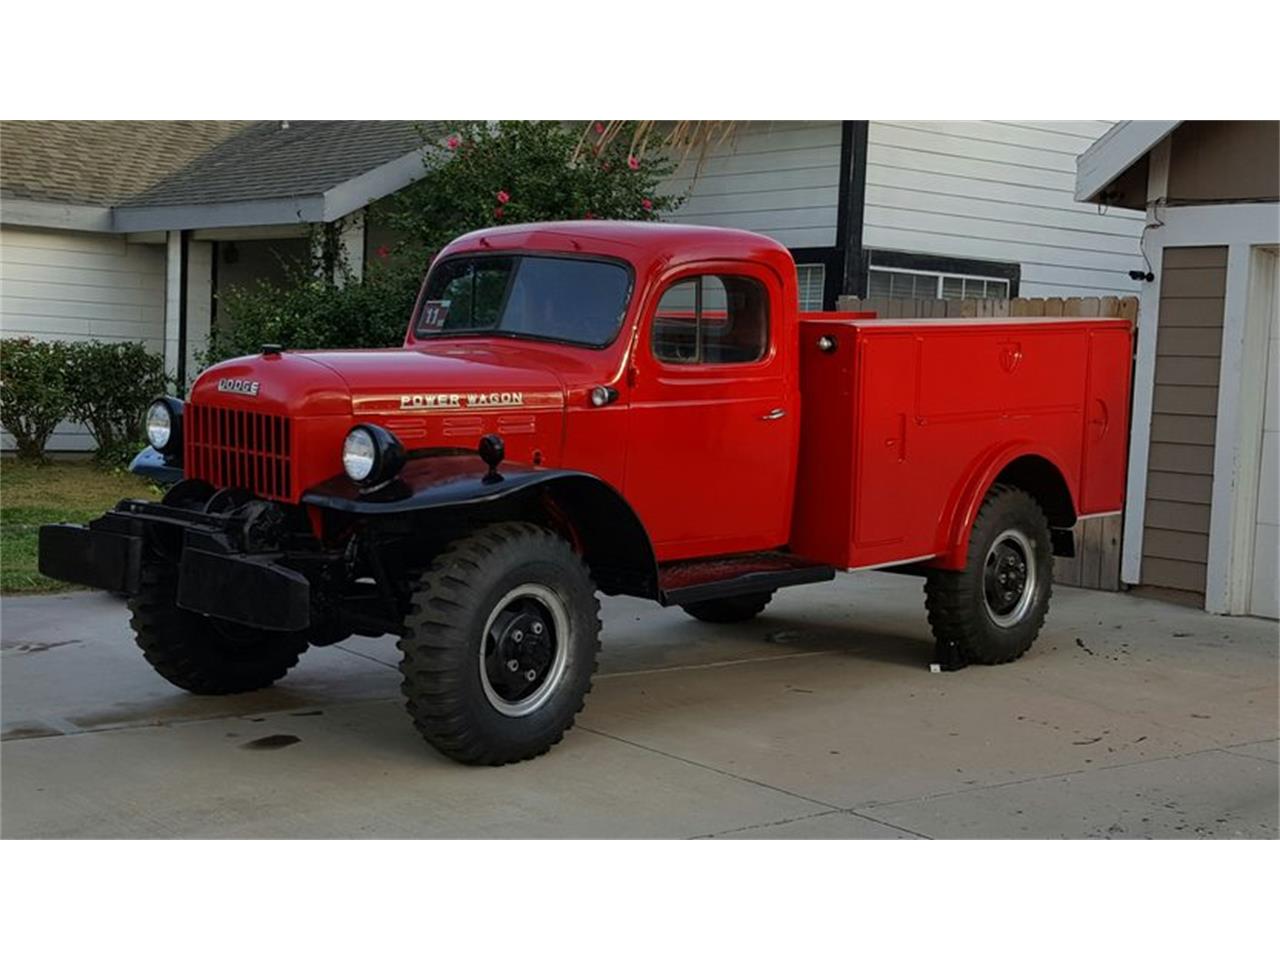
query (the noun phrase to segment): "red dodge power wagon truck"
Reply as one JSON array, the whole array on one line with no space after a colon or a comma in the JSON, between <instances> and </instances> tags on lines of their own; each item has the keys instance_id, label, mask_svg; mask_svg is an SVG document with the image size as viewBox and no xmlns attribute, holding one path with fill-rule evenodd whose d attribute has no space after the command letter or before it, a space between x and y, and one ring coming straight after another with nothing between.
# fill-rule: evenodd
<instances>
[{"instance_id":1,"label":"red dodge power wagon truck","mask_svg":"<svg viewBox=\"0 0 1280 960\"><path fill-rule=\"evenodd\" d=\"M783 245L748 232L672 225L582 222L501 227L461 236L432 262L401 349L288 353L277 346L205 370L184 401L162 397L147 412L149 442L185 475L158 503L127 500L87 526L42 527L39 568L49 576L129 594L136 639L150 664L169 681L196 694L242 693L280 680L309 646L397 633L407 708L421 734L442 753L469 764L501 764L537 756L559 741L585 702L601 644L597 592L650 598L716 624L760 615L777 588L832 579L837 571L890 567L924 576L928 618L945 667L1013 661L1030 647L1047 615L1054 555L1072 555L1076 520L1121 509L1126 450L1132 331L1127 320L881 320L849 314L799 314L795 263Z\"/></svg>"}]
</instances>

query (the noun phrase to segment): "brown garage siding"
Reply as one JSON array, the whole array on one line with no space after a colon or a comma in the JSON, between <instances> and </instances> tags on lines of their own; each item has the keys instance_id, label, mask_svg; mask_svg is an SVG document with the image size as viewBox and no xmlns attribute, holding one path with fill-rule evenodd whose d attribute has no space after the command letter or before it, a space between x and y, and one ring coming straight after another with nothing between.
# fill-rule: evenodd
<instances>
[{"instance_id":1,"label":"brown garage siding","mask_svg":"<svg viewBox=\"0 0 1280 960\"><path fill-rule=\"evenodd\" d=\"M1204 600L1208 551L1208 537L1227 260L1227 247L1165 248L1162 270L1158 327L1141 580L1145 587L1160 589L1162 594L1200 606Z\"/></svg>"}]
</instances>

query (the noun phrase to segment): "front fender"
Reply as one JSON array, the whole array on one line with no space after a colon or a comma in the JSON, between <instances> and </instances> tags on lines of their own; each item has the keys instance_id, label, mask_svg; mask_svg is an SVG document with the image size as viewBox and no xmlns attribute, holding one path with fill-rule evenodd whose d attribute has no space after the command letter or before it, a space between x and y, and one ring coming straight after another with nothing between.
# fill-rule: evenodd
<instances>
[{"instance_id":1,"label":"front fender","mask_svg":"<svg viewBox=\"0 0 1280 960\"><path fill-rule=\"evenodd\" d=\"M488 469L474 453L450 453L410 460L394 479L374 490L365 490L344 475L338 475L306 491L301 498L303 504L366 517L384 516L440 507L475 505L502 499L558 476L576 474L572 471L546 470L511 462L502 464L496 480L487 477Z\"/></svg>"},{"instance_id":2,"label":"front fender","mask_svg":"<svg viewBox=\"0 0 1280 960\"><path fill-rule=\"evenodd\" d=\"M658 597L657 561L649 536L638 516L620 493L604 480L580 471L536 468L518 463L502 463L497 481L487 476L488 470L474 453L449 453L409 461L396 478L374 491L364 491L344 475L333 478L303 493L302 504L368 520L430 511L479 512L508 503L517 515L525 515L563 531L587 563L600 589L609 594L624 594L653 599Z\"/></svg>"}]
</instances>

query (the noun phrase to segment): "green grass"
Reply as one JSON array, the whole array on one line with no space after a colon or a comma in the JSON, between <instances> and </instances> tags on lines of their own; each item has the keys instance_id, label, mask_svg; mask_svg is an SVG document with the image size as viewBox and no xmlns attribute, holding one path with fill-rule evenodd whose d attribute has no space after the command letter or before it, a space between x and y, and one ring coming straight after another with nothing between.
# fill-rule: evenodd
<instances>
[{"instance_id":1,"label":"green grass","mask_svg":"<svg viewBox=\"0 0 1280 960\"><path fill-rule=\"evenodd\" d=\"M0 594L39 593L70 589L70 585L41 576L37 570L38 529L41 524L59 522L85 522L98 516L125 497L157 499L159 494L148 482L125 471L104 469L87 462L57 462L36 466L4 458L0 460Z\"/></svg>"}]
</instances>

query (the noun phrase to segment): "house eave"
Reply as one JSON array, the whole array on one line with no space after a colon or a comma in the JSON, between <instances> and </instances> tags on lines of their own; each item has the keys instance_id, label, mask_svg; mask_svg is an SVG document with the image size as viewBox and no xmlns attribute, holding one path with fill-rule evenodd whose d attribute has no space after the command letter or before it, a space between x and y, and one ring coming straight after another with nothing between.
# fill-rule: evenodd
<instances>
[{"instance_id":1,"label":"house eave","mask_svg":"<svg viewBox=\"0 0 1280 960\"><path fill-rule=\"evenodd\" d=\"M419 148L335 185L321 193L245 201L104 207L17 199L0 200L0 222L13 225L132 234L176 230L204 230L290 226L333 222L409 185L425 173L423 149Z\"/></svg>"},{"instance_id":2,"label":"house eave","mask_svg":"<svg viewBox=\"0 0 1280 960\"><path fill-rule=\"evenodd\" d=\"M322 195L300 197L219 203L137 207L122 206L115 209L115 229L120 232L144 232L154 230L191 230L227 227L250 227L285 224L324 223L325 203Z\"/></svg>"},{"instance_id":3,"label":"house eave","mask_svg":"<svg viewBox=\"0 0 1280 960\"><path fill-rule=\"evenodd\" d=\"M6 225L92 232L115 232L112 208L99 206L15 198L2 198L0 202L0 223Z\"/></svg>"},{"instance_id":4,"label":"house eave","mask_svg":"<svg viewBox=\"0 0 1280 960\"><path fill-rule=\"evenodd\" d=\"M402 189L422 177L426 171L423 149L417 148L411 152L334 186L323 194L326 222L332 222Z\"/></svg>"},{"instance_id":5,"label":"house eave","mask_svg":"<svg viewBox=\"0 0 1280 960\"><path fill-rule=\"evenodd\" d=\"M1122 121L1114 126L1088 149L1076 158L1077 171L1074 197L1076 201L1096 202L1100 193L1179 125L1183 121Z\"/></svg>"}]
</instances>

